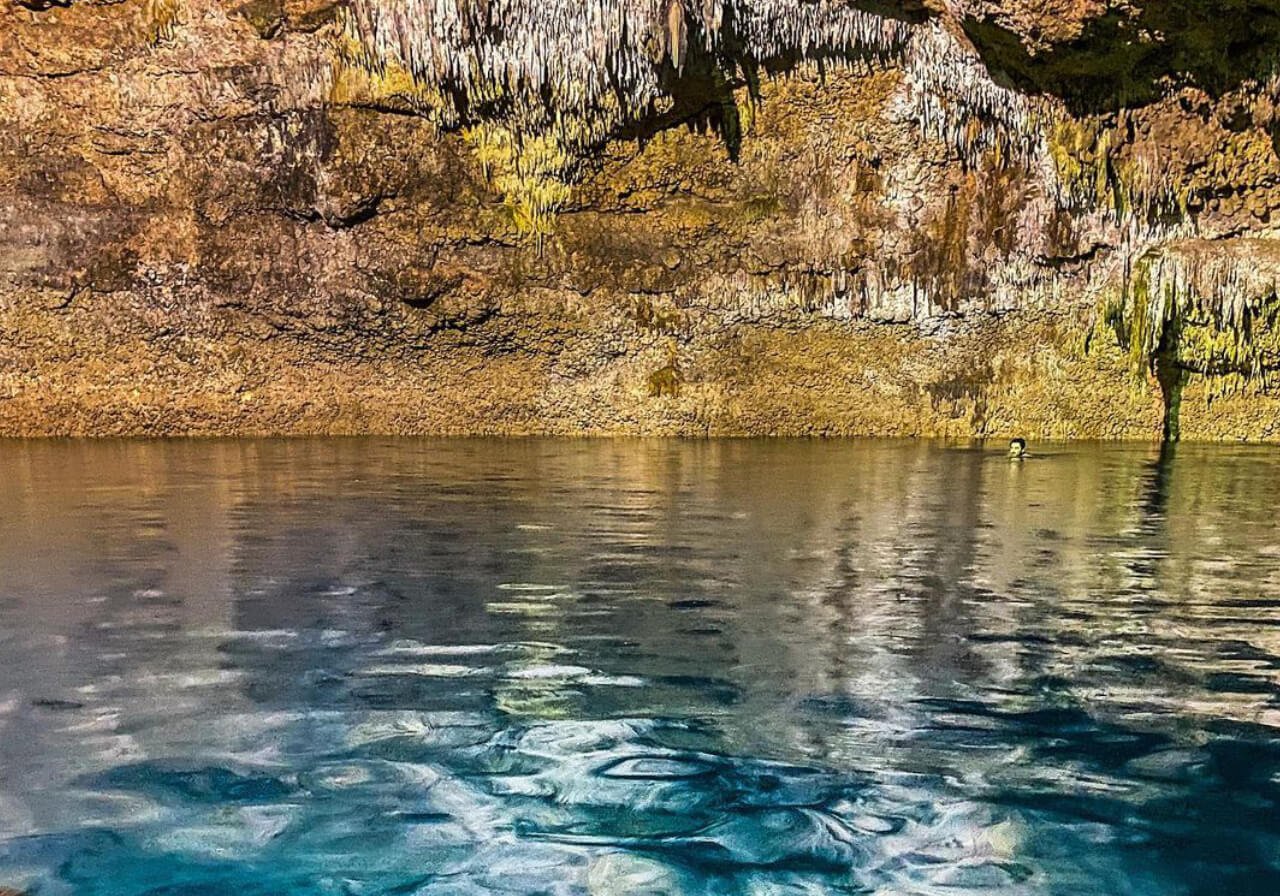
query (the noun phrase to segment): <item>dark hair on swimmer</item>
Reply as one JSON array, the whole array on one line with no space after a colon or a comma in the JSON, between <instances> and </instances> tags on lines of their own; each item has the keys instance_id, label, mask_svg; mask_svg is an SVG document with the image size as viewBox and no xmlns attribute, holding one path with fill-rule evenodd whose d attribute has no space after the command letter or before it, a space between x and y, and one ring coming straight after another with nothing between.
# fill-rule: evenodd
<instances>
[{"instance_id":1,"label":"dark hair on swimmer","mask_svg":"<svg viewBox=\"0 0 1280 896\"><path fill-rule=\"evenodd\" d=\"M1011 439L1010 444L1010 448L1015 446L1021 449L1025 449L1027 444L1025 439L1019 437Z\"/></svg>"}]
</instances>

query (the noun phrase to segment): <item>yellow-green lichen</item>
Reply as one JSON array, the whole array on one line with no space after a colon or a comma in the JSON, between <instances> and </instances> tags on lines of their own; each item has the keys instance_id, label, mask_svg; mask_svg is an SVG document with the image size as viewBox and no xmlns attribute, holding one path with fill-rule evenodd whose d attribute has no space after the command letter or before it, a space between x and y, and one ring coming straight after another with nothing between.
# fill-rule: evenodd
<instances>
[{"instance_id":1,"label":"yellow-green lichen","mask_svg":"<svg viewBox=\"0 0 1280 896\"><path fill-rule=\"evenodd\" d=\"M1116 221L1122 223L1134 216L1149 221L1164 217L1179 219L1187 217L1192 186L1173 174L1151 144L1126 141L1117 125L1090 118L1078 119L1064 114L1047 126L1046 147L1057 177L1060 203L1075 209L1101 208L1109 210Z\"/></svg>"},{"instance_id":2,"label":"yellow-green lichen","mask_svg":"<svg viewBox=\"0 0 1280 896\"><path fill-rule=\"evenodd\" d=\"M332 102L358 104L363 102L386 103L402 106L440 125L449 123L442 114L448 103L439 88L426 80L415 76L406 66L391 58L374 58L356 38L344 33L339 36L335 50L334 75L330 98Z\"/></svg>"},{"instance_id":3,"label":"yellow-green lichen","mask_svg":"<svg viewBox=\"0 0 1280 896\"><path fill-rule=\"evenodd\" d=\"M520 136L502 125L483 123L463 130L463 136L471 147L486 179L501 195L512 224L517 231L534 239L540 245L553 232L557 213L570 200L572 193L570 183L576 174L577 158L551 134Z\"/></svg>"},{"instance_id":4,"label":"yellow-green lichen","mask_svg":"<svg viewBox=\"0 0 1280 896\"><path fill-rule=\"evenodd\" d=\"M649 396L655 398L675 398L680 396L682 379L679 367L674 362L667 364L650 374L647 379L648 391Z\"/></svg>"}]
</instances>

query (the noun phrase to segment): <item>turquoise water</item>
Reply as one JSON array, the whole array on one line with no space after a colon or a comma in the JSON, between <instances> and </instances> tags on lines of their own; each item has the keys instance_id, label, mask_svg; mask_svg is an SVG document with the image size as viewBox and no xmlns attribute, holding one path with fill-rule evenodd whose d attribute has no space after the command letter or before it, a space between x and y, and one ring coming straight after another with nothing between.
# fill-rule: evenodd
<instances>
[{"instance_id":1,"label":"turquoise water","mask_svg":"<svg viewBox=\"0 0 1280 896\"><path fill-rule=\"evenodd\" d=\"M35 894L785 894L870 893L1239 894L1280 892L1280 453L1264 449L1053 446L1018 464L991 450L916 443L313 440L292 442L0 443L0 885Z\"/></svg>"}]
</instances>

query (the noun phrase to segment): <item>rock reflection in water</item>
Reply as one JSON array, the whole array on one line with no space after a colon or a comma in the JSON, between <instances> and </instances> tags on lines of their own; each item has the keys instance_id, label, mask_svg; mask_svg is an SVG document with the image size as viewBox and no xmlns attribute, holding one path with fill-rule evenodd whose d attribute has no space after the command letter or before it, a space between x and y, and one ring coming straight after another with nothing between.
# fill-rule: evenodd
<instances>
[{"instance_id":1,"label":"rock reflection in water","mask_svg":"<svg viewBox=\"0 0 1280 896\"><path fill-rule=\"evenodd\" d=\"M327 440L287 442L7 443L0 457L0 884L38 893L759 893L932 892L1094 893L1275 892L1280 883L1280 719L1277 715L1280 460L1264 450L1050 446L1016 465L1002 451L917 443L438 441Z\"/></svg>"}]
</instances>

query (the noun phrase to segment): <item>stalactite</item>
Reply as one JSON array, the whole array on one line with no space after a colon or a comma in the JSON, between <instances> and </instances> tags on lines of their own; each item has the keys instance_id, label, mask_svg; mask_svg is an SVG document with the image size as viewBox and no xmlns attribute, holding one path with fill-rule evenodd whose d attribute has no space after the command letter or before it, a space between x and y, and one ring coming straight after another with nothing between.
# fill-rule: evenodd
<instances>
[{"instance_id":1,"label":"stalactite","mask_svg":"<svg viewBox=\"0 0 1280 896\"><path fill-rule=\"evenodd\" d=\"M669 58L678 72L685 64L689 43L698 35L704 52L715 53L729 38L755 59L854 54L887 60L901 56L910 35L910 25L858 10L836 0L797 3L793 0L528 0L353 0L345 19L346 33L361 50L360 61L375 71L401 67L418 80L441 88L440 120L450 122L487 113L508 116L521 126L551 125L557 119L579 118L585 135L605 134L620 123L645 116L664 93L662 62ZM657 60L646 48L665 47Z\"/></svg>"},{"instance_id":2,"label":"stalactite","mask_svg":"<svg viewBox=\"0 0 1280 896\"><path fill-rule=\"evenodd\" d=\"M678 0L667 0L667 30L666 34L667 42L667 54L677 72L683 73L688 50L688 28L682 3Z\"/></svg>"},{"instance_id":3,"label":"stalactite","mask_svg":"<svg viewBox=\"0 0 1280 896\"><path fill-rule=\"evenodd\" d=\"M1098 123L1071 117L1057 100L1030 97L996 83L974 49L938 22L915 24L859 9L841 0L353 0L345 11L342 56L348 66L361 72L368 88L449 128L489 128L504 135L498 148L487 137L472 141L496 188L501 189L517 223L542 238L586 161L613 135L670 107L694 56L723 85L751 84L758 68L784 67L807 59L871 70L892 66L904 72L902 113L972 170L988 164L1021 166L1038 178L1047 203L1084 218L1124 228L1124 244L1140 248L1179 233L1169 222L1185 212L1185 191L1170 191L1158 160L1136 150L1122 158L1114 155L1111 132ZM338 74L334 93L347 91L349 81Z\"/></svg>"},{"instance_id":4,"label":"stalactite","mask_svg":"<svg viewBox=\"0 0 1280 896\"><path fill-rule=\"evenodd\" d=\"M146 0L142 8L143 28L146 39L152 44L171 39L175 36L180 17L181 0Z\"/></svg>"},{"instance_id":5,"label":"stalactite","mask_svg":"<svg viewBox=\"0 0 1280 896\"><path fill-rule=\"evenodd\" d=\"M903 55L912 29L905 23L858 10L836 0L604 0L354 0L344 16L344 63L363 71L375 93L392 96L447 128L492 123L509 132L517 155L553 139L558 157L588 156L622 126L646 119L668 98L670 72L681 78L692 52L707 54L733 80L741 69L777 58L839 57L852 61L886 63ZM511 177L520 178L541 164L510 164ZM540 189L522 189L527 196L561 192ZM546 223L542 211L521 220ZM557 166L571 176L576 165Z\"/></svg>"},{"instance_id":6,"label":"stalactite","mask_svg":"<svg viewBox=\"0 0 1280 896\"><path fill-rule=\"evenodd\" d=\"M1128 350L1134 372L1144 376L1163 354L1187 369L1213 375L1220 390L1260 380L1280 362L1280 261L1253 240L1227 246L1199 241L1186 241L1149 249L1129 264L1127 275L1106 299L1101 320L1114 332L1120 344Z\"/></svg>"},{"instance_id":7,"label":"stalactite","mask_svg":"<svg viewBox=\"0 0 1280 896\"><path fill-rule=\"evenodd\" d=\"M1045 143L1040 123L1051 111L1047 101L1039 101L996 84L974 50L963 45L937 23L916 28L906 50L904 63L918 119L927 134L951 147L971 168L991 149L999 150L1006 158L1029 159L1044 155Z\"/></svg>"}]
</instances>

